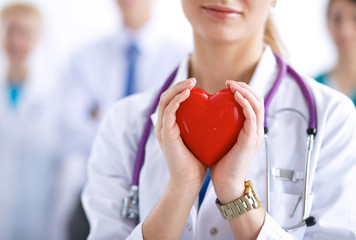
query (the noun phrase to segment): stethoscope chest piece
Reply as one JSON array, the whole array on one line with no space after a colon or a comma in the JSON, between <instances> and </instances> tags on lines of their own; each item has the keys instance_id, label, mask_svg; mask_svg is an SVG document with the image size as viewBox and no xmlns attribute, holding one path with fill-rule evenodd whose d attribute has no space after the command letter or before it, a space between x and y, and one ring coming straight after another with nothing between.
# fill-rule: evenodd
<instances>
[{"instance_id":1,"label":"stethoscope chest piece","mask_svg":"<svg viewBox=\"0 0 356 240\"><path fill-rule=\"evenodd\" d=\"M131 219L137 221L139 220L139 210L138 203L139 199L138 194L138 186L136 185L132 185L130 189L130 194L129 196L122 199L121 213L121 217L125 219Z\"/></svg>"}]
</instances>

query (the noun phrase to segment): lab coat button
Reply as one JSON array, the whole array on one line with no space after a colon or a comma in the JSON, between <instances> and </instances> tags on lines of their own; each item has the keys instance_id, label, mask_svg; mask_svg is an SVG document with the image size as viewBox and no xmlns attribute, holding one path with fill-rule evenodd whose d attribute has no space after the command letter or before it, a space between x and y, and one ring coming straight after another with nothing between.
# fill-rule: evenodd
<instances>
[{"instance_id":1,"label":"lab coat button","mask_svg":"<svg viewBox=\"0 0 356 240\"><path fill-rule=\"evenodd\" d=\"M218 232L217 228L213 227L215 228L211 228L210 230L210 234L213 236L217 234Z\"/></svg>"},{"instance_id":2,"label":"lab coat button","mask_svg":"<svg viewBox=\"0 0 356 240\"><path fill-rule=\"evenodd\" d=\"M188 223L186 227L187 229L187 231L191 231L192 229L192 224Z\"/></svg>"}]
</instances>

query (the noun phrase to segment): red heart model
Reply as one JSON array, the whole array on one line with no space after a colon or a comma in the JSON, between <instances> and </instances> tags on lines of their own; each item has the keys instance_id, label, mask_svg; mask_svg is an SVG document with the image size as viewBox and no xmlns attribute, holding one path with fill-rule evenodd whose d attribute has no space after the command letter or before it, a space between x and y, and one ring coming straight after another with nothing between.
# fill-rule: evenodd
<instances>
[{"instance_id":1,"label":"red heart model","mask_svg":"<svg viewBox=\"0 0 356 240\"><path fill-rule=\"evenodd\" d=\"M230 89L224 89L211 96L203 90L198 88L193 88L188 99L181 104L176 114L177 120L176 120L179 127L181 136L185 144L197 158L208 166L214 164L226 154L234 145L245 120L242 109L239 104L235 101L234 96Z\"/></svg>"}]
</instances>

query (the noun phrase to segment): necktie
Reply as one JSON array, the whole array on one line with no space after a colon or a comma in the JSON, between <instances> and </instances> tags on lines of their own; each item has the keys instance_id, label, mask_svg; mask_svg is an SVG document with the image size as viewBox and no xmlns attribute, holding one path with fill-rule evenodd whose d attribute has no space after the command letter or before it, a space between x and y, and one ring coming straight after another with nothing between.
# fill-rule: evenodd
<instances>
[{"instance_id":1,"label":"necktie","mask_svg":"<svg viewBox=\"0 0 356 240\"><path fill-rule=\"evenodd\" d=\"M21 97L22 89L22 84L20 83L9 83L8 89L9 91L9 102L10 106L14 109L16 109L18 105L19 99Z\"/></svg>"},{"instance_id":2,"label":"necktie","mask_svg":"<svg viewBox=\"0 0 356 240\"><path fill-rule=\"evenodd\" d=\"M127 96L133 94L135 91L135 85L136 69L137 61L139 53L138 49L135 43L132 42L128 47L127 50L127 72L126 89L125 96Z\"/></svg>"},{"instance_id":3,"label":"necktie","mask_svg":"<svg viewBox=\"0 0 356 240\"><path fill-rule=\"evenodd\" d=\"M210 172L209 168L208 168L205 179L203 183L202 187L199 193L199 202L198 209L199 209L201 205L207 190L210 180L211 176L210 178Z\"/></svg>"}]
</instances>

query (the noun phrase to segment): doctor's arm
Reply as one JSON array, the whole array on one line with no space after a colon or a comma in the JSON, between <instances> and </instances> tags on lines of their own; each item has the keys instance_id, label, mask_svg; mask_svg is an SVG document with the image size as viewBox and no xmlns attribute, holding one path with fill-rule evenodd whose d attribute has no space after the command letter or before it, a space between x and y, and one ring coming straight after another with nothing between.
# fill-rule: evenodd
<instances>
[{"instance_id":1,"label":"doctor's arm","mask_svg":"<svg viewBox=\"0 0 356 240\"><path fill-rule=\"evenodd\" d=\"M245 189L244 182L247 170L251 161L254 157L260 146L263 138L264 132L263 126L264 120L264 101L262 97L255 93L251 87L243 83L239 83L232 81L227 81L227 85L234 94L235 100L242 108L245 119L244 125L239 135L235 146L217 163L210 167L211 171L212 180L217 197L222 204L226 204L241 198L244 194ZM247 212L239 216L229 220L230 227L236 239L296 239L286 232L260 207Z\"/></svg>"},{"instance_id":2,"label":"doctor's arm","mask_svg":"<svg viewBox=\"0 0 356 240\"><path fill-rule=\"evenodd\" d=\"M124 128L127 124L126 120L117 114L118 110L124 111L123 103L120 106L109 111L100 126L92 150L88 165L88 181L82 194L82 200L84 208L90 224L90 229L89 240L100 239L123 239L142 240L141 225L139 225L135 228L136 224L134 221L121 218L120 213L122 199L128 196L131 182L134 161L129 160L134 159L137 145L134 137L125 133Z\"/></svg>"},{"instance_id":3,"label":"doctor's arm","mask_svg":"<svg viewBox=\"0 0 356 240\"><path fill-rule=\"evenodd\" d=\"M183 230L191 209L198 195L206 174L207 168L199 161L195 157L186 147L180 137L180 133L179 128L176 122L176 113L181 103L189 97L190 91L196 84L195 79L188 79L188 80L180 82L162 94L158 108L158 119L155 128L155 134L159 142L168 166L170 177L169 182L162 197L147 217L143 224L143 236L145 240L173 239L180 239Z\"/></svg>"},{"instance_id":4,"label":"doctor's arm","mask_svg":"<svg viewBox=\"0 0 356 240\"><path fill-rule=\"evenodd\" d=\"M264 102L262 97L256 94L247 84L231 81L227 81L226 84L234 94L235 101L241 106L245 119L244 125L239 134L237 141L231 150L221 159L217 163L210 167L212 180L217 197L222 204L226 204L234 201L244 196L245 192L245 188L244 181L246 177L246 173L251 161L254 157L260 146L263 138ZM239 216L229 220L230 227L236 239L256 239L263 225L265 217L265 211L260 207L247 212Z\"/></svg>"}]
</instances>

